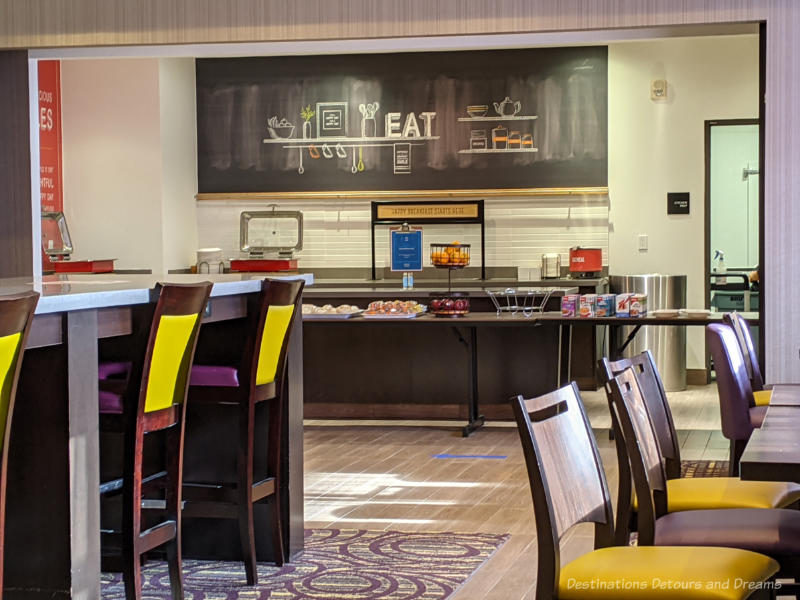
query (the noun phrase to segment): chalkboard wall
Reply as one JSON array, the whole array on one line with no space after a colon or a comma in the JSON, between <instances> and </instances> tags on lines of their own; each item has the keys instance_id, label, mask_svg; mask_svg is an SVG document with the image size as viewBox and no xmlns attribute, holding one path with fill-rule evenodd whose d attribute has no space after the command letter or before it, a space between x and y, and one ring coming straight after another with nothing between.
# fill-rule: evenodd
<instances>
[{"instance_id":1,"label":"chalkboard wall","mask_svg":"<svg viewBox=\"0 0 800 600\"><path fill-rule=\"evenodd\" d=\"M607 47L573 47L494 51L197 59L199 193L444 190L588 187L607 186Z\"/></svg>"}]
</instances>

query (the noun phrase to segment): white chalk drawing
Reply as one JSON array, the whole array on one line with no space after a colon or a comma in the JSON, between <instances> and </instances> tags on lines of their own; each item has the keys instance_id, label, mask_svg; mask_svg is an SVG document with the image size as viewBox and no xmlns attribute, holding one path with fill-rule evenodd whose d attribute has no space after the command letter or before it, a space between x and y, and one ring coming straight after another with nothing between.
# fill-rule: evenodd
<instances>
[{"instance_id":1,"label":"white chalk drawing","mask_svg":"<svg viewBox=\"0 0 800 600\"><path fill-rule=\"evenodd\" d=\"M515 116L521 109L521 101L514 101L510 100L509 96L506 96L504 100L500 102L495 102L493 103L495 111L500 117L506 117Z\"/></svg>"},{"instance_id":2,"label":"white chalk drawing","mask_svg":"<svg viewBox=\"0 0 800 600\"><path fill-rule=\"evenodd\" d=\"M411 174L411 144L402 144L398 143L394 145L394 174Z\"/></svg>"},{"instance_id":3,"label":"white chalk drawing","mask_svg":"<svg viewBox=\"0 0 800 600\"><path fill-rule=\"evenodd\" d=\"M317 138L343 138L347 137L348 107L348 102L316 102L317 126Z\"/></svg>"},{"instance_id":4,"label":"white chalk drawing","mask_svg":"<svg viewBox=\"0 0 800 600\"><path fill-rule=\"evenodd\" d=\"M280 144L284 150L298 149L300 156L298 174L304 174L303 153L307 150L311 159L330 158L348 159L348 150L352 151L351 173L355 174L367 170L362 149L370 147L392 147L394 159L394 172L398 174L411 174L411 146L424 146L429 142L439 140L440 136L434 134L436 112L430 111L402 113L398 112L387 112L384 116L384 136L379 136L377 114L380 108L379 102L361 103L358 107L362 117L360 137L347 136L348 102L331 102L316 102L312 111L311 104L301 107L300 116L302 120L301 137L292 138L296 126L287 120L276 115L269 119L267 128L269 137L262 140L264 144ZM488 113L488 105L483 105L483 114ZM311 137L315 123L316 135Z\"/></svg>"},{"instance_id":5,"label":"white chalk drawing","mask_svg":"<svg viewBox=\"0 0 800 600\"><path fill-rule=\"evenodd\" d=\"M364 138L377 136L377 125L375 120L375 116L380 106L378 102L371 102L373 103L359 104L359 110L362 114L361 129L361 137Z\"/></svg>"},{"instance_id":6,"label":"white chalk drawing","mask_svg":"<svg viewBox=\"0 0 800 600\"><path fill-rule=\"evenodd\" d=\"M303 138L310 138L312 133L312 128L311 119L315 116L316 112L311 109L311 105L309 104L301 110L300 114L303 119Z\"/></svg>"},{"instance_id":7,"label":"white chalk drawing","mask_svg":"<svg viewBox=\"0 0 800 600\"><path fill-rule=\"evenodd\" d=\"M534 152L538 152L538 148L534 147L533 133L521 131L525 124L516 122L530 122L536 120L539 116L519 114L522 109L521 101L512 101L508 95L502 102L493 102L494 109L498 116L488 116L489 108L488 104L471 104L466 107L467 117L459 117L457 122L482 123L496 123L488 135L486 129L471 129L467 148L458 150L458 154L478 154Z\"/></svg>"},{"instance_id":8,"label":"white chalk drawing","mask_svg":"<svg viewBox=\"0 0 800 600\"><path fill-rule=\"evenodd\" d=\"M294 130L294 125L283 117L279 122L277 116L272 116L268 121L268 132L273 139L286 139L290 138Z\"/></svg>"}]
</instances>

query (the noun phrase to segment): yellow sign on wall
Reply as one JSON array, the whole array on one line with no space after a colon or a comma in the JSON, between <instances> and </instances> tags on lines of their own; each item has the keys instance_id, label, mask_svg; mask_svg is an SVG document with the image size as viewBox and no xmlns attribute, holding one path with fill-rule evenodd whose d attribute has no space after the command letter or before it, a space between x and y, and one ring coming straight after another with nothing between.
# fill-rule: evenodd
<instances>
[{"instance_id":1,"label":"yellow sign on wall","mask_svg":"<svg viewBox=\"0 0 800 600\"><path fill-rule=\"evenodd\" d=\"M425 204L401 204L381 205L377 206L377 220L405 219L439 219L468 218L478 218L479 214L477 203L427 203Z\"/></svg>"}]
</instances>

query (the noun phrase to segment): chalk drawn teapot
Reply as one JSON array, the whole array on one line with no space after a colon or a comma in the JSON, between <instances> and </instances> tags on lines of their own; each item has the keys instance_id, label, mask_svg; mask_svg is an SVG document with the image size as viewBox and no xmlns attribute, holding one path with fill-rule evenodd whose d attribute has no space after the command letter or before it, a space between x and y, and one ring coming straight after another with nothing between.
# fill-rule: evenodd
<instances>
[{"instance_id":1,"label":"chalk drawn teapot","mask_svg":"<svg viewBox=\"0 0 800 600\"><path fill-rule=\"evenodd\" d=\"M507 95L501 103L493 102L495 111L501 116L515 116L521 109L521 105L520 101L513 102Z\"/></svg>"}]
</instances>

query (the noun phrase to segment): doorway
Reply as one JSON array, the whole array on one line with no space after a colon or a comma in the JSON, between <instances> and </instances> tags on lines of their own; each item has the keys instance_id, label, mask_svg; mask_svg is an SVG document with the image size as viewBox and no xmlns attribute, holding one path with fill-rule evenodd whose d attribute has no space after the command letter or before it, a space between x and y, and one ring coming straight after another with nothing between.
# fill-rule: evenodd
<instances>
[{"instance_id":1,"label":"doorway","mask_svg":"<svg viewBox=\"0 0 800 600\"><path fill-rule=\"evenodd\" d=\"M759 283L750 281L750 273L760 270L760 217L762 204L760 178L760 128L758 118L705 121L706 189L706 304L716 312L759 312L761 303ZM759 336L755 327L752 335L756 344Z\"/></svg>"}]
</instances>

